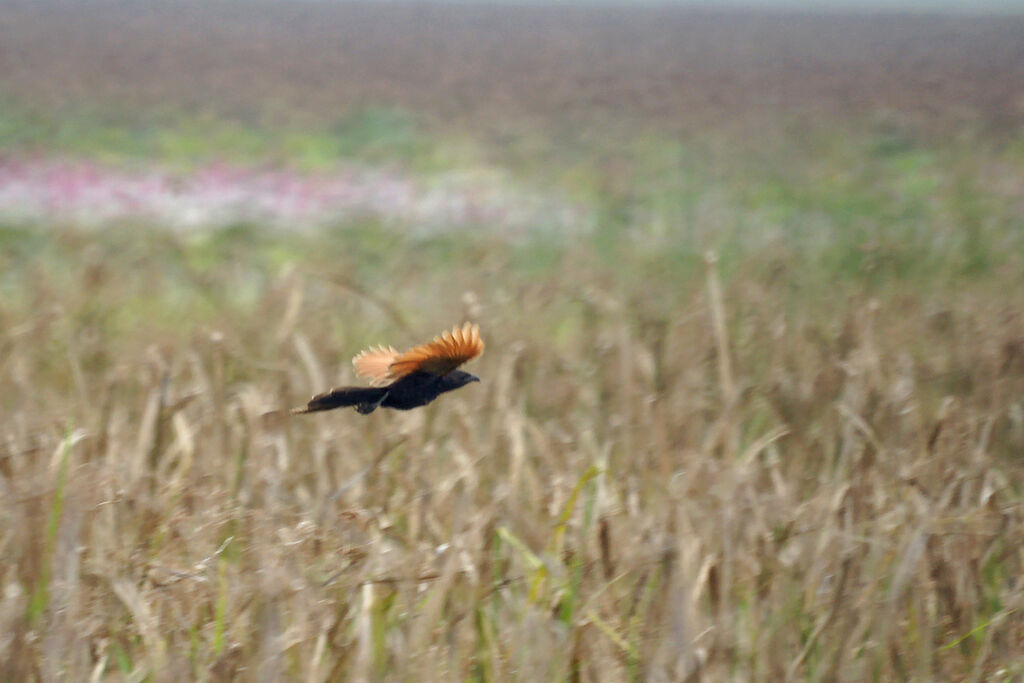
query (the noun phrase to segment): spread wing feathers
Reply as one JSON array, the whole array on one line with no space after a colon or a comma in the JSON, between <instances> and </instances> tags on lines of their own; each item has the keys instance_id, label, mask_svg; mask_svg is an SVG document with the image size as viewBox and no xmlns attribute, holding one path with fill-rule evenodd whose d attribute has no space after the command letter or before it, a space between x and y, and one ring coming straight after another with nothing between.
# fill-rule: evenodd
<instances>
[{"instance_id":1,"label":"spread wing feathers","mask_svg":"<svg viewBox=\"0 0 1024 683\"><path fill-rule=\"evenodd\" d=\"M375 385L387 384L416 371L420 371L442 376L483 352L484 344L480 337L478 325L467 323L436 337L431 341L400 353L391 347L375 347L362 352L353 359L356 373L370 380Z\"/></svg>"},{"instance_id":2,"label":"spread wing feathers","mask_svg":"<svg viewBox=\"0 0 1024 683\"><path fill-rule=\"evenodd\" d=\"M478 325L467 323L461 327L457 327L436 337L432 341L409 349L393 360L389 367L389 376L394 379L419 371L440 375L447 374L462 364L480 355L484 349L484 343L480 337Z\"/></svg>"},{"instance_id":3,"label":"spread wing feathers","mask_svg":"<svg viewBox=\"0 0 1024 683\"><path fill-rule=\"evenodd\" d=\"M356 374L366 379L370 380L371 384L377 386L389 383L392 379L389 374L389 367L399 356L399 352L392 347L377 346L363 351L353 358L353 364Z\"/></svg>"}]
</instances>

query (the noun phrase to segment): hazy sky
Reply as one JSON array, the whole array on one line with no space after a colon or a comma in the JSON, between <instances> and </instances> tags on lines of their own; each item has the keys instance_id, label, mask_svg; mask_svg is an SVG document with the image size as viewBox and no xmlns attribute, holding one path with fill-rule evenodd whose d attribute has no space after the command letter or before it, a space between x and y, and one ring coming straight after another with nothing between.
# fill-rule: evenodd
<instances>
[{"instance_id":1,"label":"hazy sky","mask_svg":"<svg viewBox=\"0 0 1024 683\"><path fill-rule=\"evenodd\" d=\"M775 6L796 7L810 9L821 8L864 9L889 8L925 10L943 10L974 11L996 9L1024 12L1024 0L710 0L704 1L698 0L691 4L712 5L720 5L724 4L750 6Z\"/></svg>"},{"instance_id":2,"label":"hazy sky","mask_svg":"<svg viewBox=\"0 0 1024 683\"><path fill-rule=\"evenodd\" d=\"M992 11L1017 13L1024 14L1024 0L455 0L459 2L539 2L554 4L585 4L589 3L610 4L661 4L688 5L706 7L744 7L771 8L775 7L812 10L899 10L982 13Z\"/></svg>"},{"instance_id":3,"label":"hazy sky","mask_svg":"<svg viewBox=\"0 0 1024 683\"><path fill-rule=\"evenodd\" d=\"M1024 13L1024 0L652 0L656 3L688 5L696 5L709 7L720 6L777 7L808 9L834 9L851 10L864 9L868 10L881 9L909 9L921 11L946 11L981 12L994 10ZM632 2L645 3L651 0L602 0L606 2Z\"/></svg>"}]
</instances>

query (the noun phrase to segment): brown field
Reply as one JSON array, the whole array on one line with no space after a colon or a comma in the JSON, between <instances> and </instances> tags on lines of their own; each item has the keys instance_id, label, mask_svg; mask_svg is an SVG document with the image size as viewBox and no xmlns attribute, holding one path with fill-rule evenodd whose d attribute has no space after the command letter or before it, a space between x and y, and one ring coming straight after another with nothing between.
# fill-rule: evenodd
<instances>
[{"instance_id":1,"label":"brown field","mask_svg":"<svg viewBox=\"0 0 1024 683\"><path fill-rule=\"evenodd\" d=\"M990 16L715 12L666 7L616 7L274 2L30 2L6 0L0 22L0 93L50 107L95 105L151 114L177 110L225 113L246 119L294 114L325 122L369 103L399 106L454 125L499 129L537 124L553 129L618 121L677 130L736 120L762 125L774 115L786 120L832 122L838 118L892 116L945 132L966 125L1003 132L1024 123L1024 16Z\"/></svg>"}]
</instances>

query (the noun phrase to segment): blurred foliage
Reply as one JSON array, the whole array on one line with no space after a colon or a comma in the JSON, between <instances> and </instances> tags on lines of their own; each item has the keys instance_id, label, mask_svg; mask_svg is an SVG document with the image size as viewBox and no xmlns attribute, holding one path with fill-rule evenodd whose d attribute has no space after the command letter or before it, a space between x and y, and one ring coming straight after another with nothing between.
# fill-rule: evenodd
<instances>
[{"instance_id":1,"label":"blurred foliage","mask_svg":"<svg viewBox=\"0 0 1024 683\"><path fill-rule=\"evenodd\" d=\"M1024 215L1019 209L1024 163L1018 137L1001 146L967 135L943 142L893 142L891 132L866 130L810 131L801 139L786 138L746 144L724 135L690 139L643 133L584 151L569 143L544 138L535 145L548 151L531 161L519 157L518 147L434 135L417 127L412 117L392 109L372 107L352 114L330 129L259 129L228 121L180 119L173 124L135 128L87 117L42 122L13 107L0 108L0 148L13 157L31 152L101 159L115 164L141 161L184 169L217 160L241 164L287 164L310 172L348 162L403 165L425 176L487 161L510 168L525 183L554 189L592 209L597 220L593 233L585 237L598 257L614 263L625 246L645 254L646 267L657 273L693 272L704 249L718 250L727 276L738 262L769 247L792 267L823 280L839 277L871 283L927 277L936 285L1016 266L1024 254ZM371 223L339 227L357 231L366 262L375 264L393 236ZM545 231L531 240L531 268L558 263L561 240ZM447 261L459 237L439 237L427 248L432 257ZM3 239L39 240L38 236L8 228ZM236 229L208 238L225 244L240 236Z\"/></svg>"}]
</instances>

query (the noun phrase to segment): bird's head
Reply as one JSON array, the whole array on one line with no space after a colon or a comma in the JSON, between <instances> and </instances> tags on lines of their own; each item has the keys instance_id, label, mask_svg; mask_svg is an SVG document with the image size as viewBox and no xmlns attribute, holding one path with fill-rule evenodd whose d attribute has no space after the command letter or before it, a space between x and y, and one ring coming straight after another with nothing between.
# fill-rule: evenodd
<instances>
[{"instance_id":1,"label":"bird's head","mask_svg":"<svg viewBox=\"0 0 1024 683\"><path fill-rule=\"evenodd\" d=\"M478 382L481 380L476 376L467 372L459 370L454 370L441 377L442 391L450 391L461 387L472 382Z\"/></svg>"}]
</instances>

